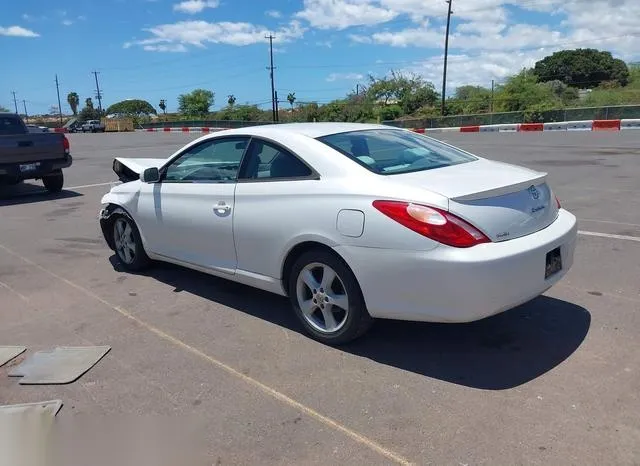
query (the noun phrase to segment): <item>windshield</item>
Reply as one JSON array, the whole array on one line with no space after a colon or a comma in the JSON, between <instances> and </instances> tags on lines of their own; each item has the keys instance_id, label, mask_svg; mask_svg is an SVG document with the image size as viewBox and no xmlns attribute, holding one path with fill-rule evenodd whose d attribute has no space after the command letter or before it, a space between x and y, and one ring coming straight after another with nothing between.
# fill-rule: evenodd
<instances>
[{"instance_id":1,"label":"windshield","mask_svg":"<svg viewBox=\"0 0 640 466\"><path fill-rule=\"evenodd\" d=\"M321 137L317 139L354 160L373 172L385 175L398 174L432 169L470 162L478 159L471 155L437 141L415 133L393 129L382 129L378 130L365 130L334 134Z\"/></svg>"}]
</instances>

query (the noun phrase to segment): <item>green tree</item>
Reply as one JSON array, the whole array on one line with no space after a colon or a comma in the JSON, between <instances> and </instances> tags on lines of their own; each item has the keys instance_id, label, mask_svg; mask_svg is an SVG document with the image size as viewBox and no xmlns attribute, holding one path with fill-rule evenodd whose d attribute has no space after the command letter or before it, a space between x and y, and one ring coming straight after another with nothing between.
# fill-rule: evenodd
<instances>
[{"instance_id":1,"label":"green tree","mask_svg":"<svg viewBox=\"0 0 640 466\"><path fill-rule=\"evenodd\" d=\"M138 118L144 116L148 116L152 114L158 114L150 103L144 100L136 99L128 99L111 105L107 110L107 114L120 114Z\"/></svg>"},{"instance_id":2,"label":"green tree","mask_svg":"<svg viewBox=\"0 0 640 466\"><path fill-rule=\"evenodd\" d=\"M291 107L291 112L293 113L294 104L296 100L295 92L291 93L290 92L287 96L287 99Z\"/></svg>"},{"instance_id":3,"label":"green tree","mask_svg":"<svg viewBox=\"0 0 640 466\"><path fill-rule=\"evenodd\" d=\"M215 118L218 119L227 121L231 120L236 121L265 121L265 112L263 111L255 105L239 105L234 107L229 106L216 113Z\"/></svg>"},{"instance_id":4,"label":"green tree","mask_svg":"<svg viewBox=\"0 0 640 466\"><path fill-rule=\"evenodd\" d=\"M228 96L228 101L227 101L230 108L233 108L236 102L236 98L233 94Z\"/></svg>"},{"instance_id":5,"label":"green tree","mask_svg":"<svg viewBox=\"0 0 640 466\"><path fill-rule=\"evenodd\" d=\"M80 101L78 94L75 92L70 92L67 96L67 101L71 109L74 116L76 116L78 108Z\"/></svg>"},{"instance_id":6,"label":"green tree","mask_svg":"<svg viewBox=\"0 0 640 466\"><path fill-rule=\"evenodd\" d=\"M537 62L533 70L540 82L559 80L570 86L580 88L595 88L605 81L617 81L621 86L625 86L629 81L629 70L625 62L619 59L615 59L610 52L593 49L577 49L575 50L565 50L554 53Z\"/></svg>"},{"instance_id":7,"label":"green tree","mask_svg":"<svg viewBox=\"0 0 640 466\"><path fill-rule=\"evenodd\" d=\"M439 96L434 87L433 83L427 81L421 76L414 74L405 75L392 70L390 76L381 78L376 78L369 75L369 85L366 91L367 98L372 101L383 105L396 104L400 106L405 114L412 114L422 107L427 106L432 106L438 101Z\"/></svg>"},{"instance_id":8,"label":"green tree","mask_svg":"<svg viewBox=\"0 0 640 466\"><path fill-rule=\"evenodd\" d=\"M447 109L449 114L475 114L489 112L491 108L491 90L480 86L466 85L457 88L452 99L448 99L446 103Z\"/></svg>"},{"instance_id":9,"label":"green tree","mask_svg":"<svg viewBox=\"0 0 640 466\"><path fill-rule=\"evenodd\" d=\"M81 121L94 120L100 119L101 115L98 109L86 106L80 112L78 116L78 117Z\"/></svg>"},{"instance_id":10,"label":"green tree","mask_svg":"<svg viewBox=\"0 0 640 466\"><path fill-rule=\"evenodd\" d=\"M539 109L548 109L561 107L561 101L556 97L551 89L547 86L539 85L535 74L530 70L524 69L519 73L507 79L506 83L498 87L498 91L495 100L495 106L498 111L524 111L529 107L535 105Z\"/></svg>"},{"instance_id":11,"label":"green tree","mask_svg":"<svg viewBox=\"0 0 640 466\"><path fill-rule=\"evenodd\" d=\"M92 98L88 97L90 98L86 98L85 103L85 107L92 109L94 108L93 101L92 103Z\"/></svg>"},{"instance_id":12,"label":"green tree","mask_svg":"<svg viewBox=\"0 0 640 466\"><path fill-rule=\"evenodd\" d=\"M0 106L0 112L4 112L5 113L10 112L8 111L10 110L5 107L1 105Z\"/></svg>"},{"instance_id":13,"label":"green tree","mask_svg":"<svg viewBox=\"0 0 640 466\"><path fill-rule=\"evenodd\" d=\"M543 87L546 87L555 97L561 101L564 106L567 106L572 104L579 99L579 94L577 89L569 86L559 80L555 80L546 82L539 84Z\"/></svg>"},{"instance_id":14,"label":"green tree","mask_svg":"<svg viewBox=\"0 0 640 466\"><path fill-rule=\"evenodd\" d=\"M166 103L165 99L161 99L159 103L159 107L166 116Z\"/></svg>"},{"instance_id":15,"label":"green tree","mask_svg":"<svg viewBox=\"0 0 640 466\"><path fill-rule=\"evenodd\" d=\"M197 89L187 94L182 94L178 97L179 109L180 113L187 116L198 116L202 117L208 114L211 106L214 104L215 93L211 91L203 89Z\"/></svg>"}]
</instances>

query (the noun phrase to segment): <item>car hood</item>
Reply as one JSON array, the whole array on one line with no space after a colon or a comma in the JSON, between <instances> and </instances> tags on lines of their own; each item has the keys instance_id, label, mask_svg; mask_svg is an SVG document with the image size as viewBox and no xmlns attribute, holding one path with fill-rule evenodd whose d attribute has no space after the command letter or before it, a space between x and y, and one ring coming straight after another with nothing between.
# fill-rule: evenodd
<instances>
[{"instance_id":1,"label":"car hood","mask_svg":"<svg viewBox=\"0 0 640 466\"><path fill-rule=\"evenodd\" d=\"M142 173L145 169L155 167L159 167L163 165L166 161L166 159L150 158L126 158L116 157L114 160L114 171L119 174L116 170L117 162L123 165L138 175Z\"/></svg>"}]
</instances>

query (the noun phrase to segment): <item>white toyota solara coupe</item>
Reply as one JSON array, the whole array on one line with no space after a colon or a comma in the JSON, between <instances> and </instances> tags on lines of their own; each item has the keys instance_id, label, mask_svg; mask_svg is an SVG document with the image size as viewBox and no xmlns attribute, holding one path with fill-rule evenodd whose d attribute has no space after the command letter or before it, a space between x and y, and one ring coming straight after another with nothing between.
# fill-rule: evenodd
<instances>
[{"instance_id":1,"label":"white toyota solara coupe","mask_svg":"<svg viewBox=\"0 0 640 466\"><path fill-rule=\"evenodd\" d=\"M103 198L99 220L106 241L126 270L139 270L154 260L170 262L289 297L294 310L309 335L327 344L342 344L364 334L375 318L455 323L478 320L510 309L537 297L559 281L572 265L577 233L576 216L561 208L543 173L478 157L452 146L408 130L369 124L312 123L271 125L226 130L202 136L165 159L115 158L112 167L123 183L113 187Z\"/></svg>"}]
</instances>

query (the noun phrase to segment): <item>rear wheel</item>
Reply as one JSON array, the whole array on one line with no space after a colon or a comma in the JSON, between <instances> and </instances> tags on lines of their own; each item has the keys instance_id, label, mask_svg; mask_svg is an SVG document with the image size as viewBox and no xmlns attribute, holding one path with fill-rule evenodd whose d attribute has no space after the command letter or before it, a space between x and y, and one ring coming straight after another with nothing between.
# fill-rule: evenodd
<instances>
[{"instance_id":1,"label":"rear wheel","mask_svg":"<svg viewBox=\"0 0 640 466\"><path fill-rule=\"evenodd\" d=\"M53 193L57 193L61 191L63 187L64 182L64 178L62 170L58 170L53 173L45 176L42 179L44 186L49 192Z\"/></svg>"},{"instance_id":2,"label":"rear wheel","mask_svg":"<svg viewBox=\"0 0 640 466\"><path fill-rule=\"evenodd\" d=\"M118 215L112 223L112 230L114 249L119 260L125 269L132 271L138 271L147 267L150 261L144 249L139 232L134 222L124 215Z\"/></svg>"},{"instance_id":3,"label":"rear wheel","mask_svg":"<svg viewBox=\"0 0 640 466\"><path fill-rule=\"evenodd\" d=\"M351 341L362 335L371 327L373 320L366 309L360 288L354 275L344 262L337 256L327 251L313 250L303 254L294 264L289 279L289 295L293 308L308 334L318 341L331 345L340 345Z\"/></svg>"}]
</instances>

